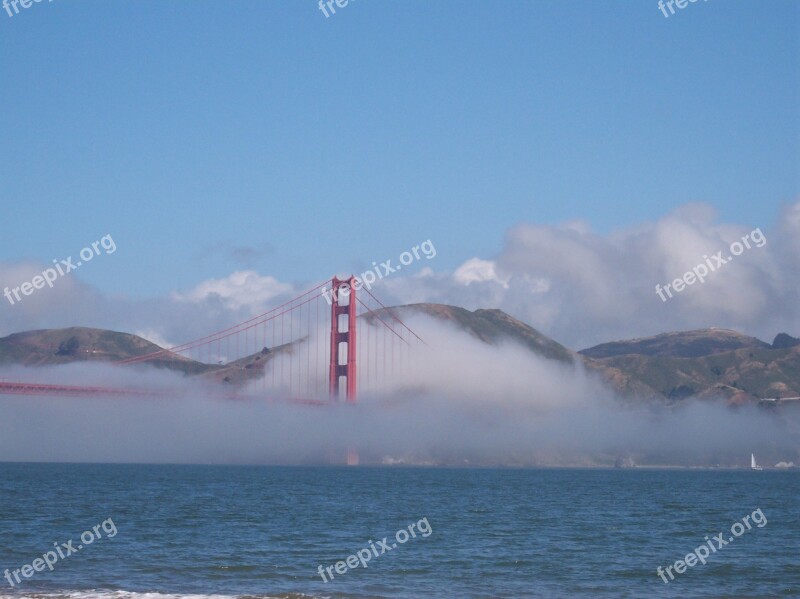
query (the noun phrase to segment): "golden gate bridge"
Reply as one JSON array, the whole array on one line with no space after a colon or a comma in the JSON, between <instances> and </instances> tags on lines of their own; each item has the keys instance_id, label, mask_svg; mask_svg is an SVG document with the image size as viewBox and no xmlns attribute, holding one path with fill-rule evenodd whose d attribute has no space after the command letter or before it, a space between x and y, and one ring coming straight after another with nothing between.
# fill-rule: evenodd
<instances>
[{"instance_id":1,"label":"golden gate bridge","mask_svg":"<svg viewBox=\"0 0 800 599\"><path fill-rule=\"evenodd\" d=\"M109 362L121 367L145 364L160 366L180 364L198 364L207 370L199 375L220 382L219 389L229 396L277 399L298 403L328 405L342 402L355 403L359 392L376 393L388 390L391 384L409 374L417 347L427 345L400 317L396 310L386 307L355 276L343 279L333 277L265 312L237 324L176 346L143 353ZM72 385L38 382L0 381L0 394L14 395L99 396L132 396L161 395L165 392L94 385Z\"/></svg>"}]
</instances>

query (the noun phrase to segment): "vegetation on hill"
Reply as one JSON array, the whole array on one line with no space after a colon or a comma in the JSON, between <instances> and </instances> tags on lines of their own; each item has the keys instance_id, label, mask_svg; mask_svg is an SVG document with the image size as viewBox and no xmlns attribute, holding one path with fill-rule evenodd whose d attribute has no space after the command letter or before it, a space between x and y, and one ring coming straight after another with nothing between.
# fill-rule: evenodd
<instances>
[{"instance_id":1,"label":"vegetation on hill","mask_svg":"<svg viewBox=\"0 0 800 599\"><path fill-rule=\"evenodd\" d=\"M669 401L679 401L692 396L724 396L735 402L800 396L800 344L781 348L779 343L771 345L757 339L732 331L720 329L705 329L692 331L663 334L648 338L602 344L579 353L606 367L617 369L630 379L638 381L648 386L658 395Z\"/></svg>"},{"instance_id":2,"label":"vegetation on hill","mask_svg":"<svg viewBox=\"0 0 800 599\"><path fill-rule=\"evenodd\" d=\"M763 349L771 347L767 343L731 330L712 328L689 331L665 333L651 337L606 343L582 350L578 353L593 358L606 358L631 354L636 355L688 358L694 358L741 349Z\"/></svg>"},{"instance_id":3,"label":"vegetation on hill","mask_svg":"<svg viewBox=\"0 0 800 599\"><path fill-rule=\"evenodd\" d=\"M125 333L93 328L79 327L62 329L50 329L29 331L10 335L0 340L0 365L11 364L19 364L29 366L40 366L64 364L79 362L103 362L112 363L161 350L161 347L138 336ZM188 374L201 374L216 367L190 360L177 354L166 353L154 360L148 362L149 365L174 370Z\"/></svg>"}]
</instances>

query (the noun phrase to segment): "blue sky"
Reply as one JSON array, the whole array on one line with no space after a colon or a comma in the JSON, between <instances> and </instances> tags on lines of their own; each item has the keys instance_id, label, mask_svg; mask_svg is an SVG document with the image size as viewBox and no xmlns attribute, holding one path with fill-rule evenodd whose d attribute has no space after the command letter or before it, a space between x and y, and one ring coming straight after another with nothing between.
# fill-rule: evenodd
<instances>
[{"instance_id":1,"label":"blue sky","mask_svg":"<svg viewBox=\"0 0 800 599\"><path fill-rule=\"evenodd\" d=\"M80 270L80 277L105 293L144 297L162 295L247 266L288 281L318 281L335 272L358 271L431 238L437 247L436 270L451 270L471 257L498 254L508 229L522 222L550 225L581 218L603 233L652 221L688 202L709 202L724 220L753 228L775 220L780 208L799 196L798 136L800 4L784 0L696 2L665 20L654 2L532 2L356 0L326 19L313 0L212 2L204 1L57 0L34 5L12 18L0 11L0 150L5 158L0 178L4 233L0 238L0 261L49 261L73 254L105 234L112 234L119 251ZM225 248L253 248L252 261L238 264Z\"/></svg>"}]
</instances>

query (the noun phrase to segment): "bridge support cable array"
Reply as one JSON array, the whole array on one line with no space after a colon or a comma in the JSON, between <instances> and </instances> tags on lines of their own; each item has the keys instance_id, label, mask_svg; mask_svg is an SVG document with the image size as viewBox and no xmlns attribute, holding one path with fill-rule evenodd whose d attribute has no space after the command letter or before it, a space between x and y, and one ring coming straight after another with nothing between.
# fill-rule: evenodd
<instances>
[{"instance_id":1,"label":"bridge support cable array","mask_svg":"<svg viewBox=\"0 0 800 599\"><path fill-rule=\"evenodd\" d=\"M182 344L145 353L114 362L118 367L146 364L177 370L217 385L208 385L209 389L219 389L222 395L288 400L316 405L342 401L351 404L356 402L359 394L379 394L401 387L410 375L416 349L426 343L402 321L394 310L383 305L368 288L359 287L356 277L342 278L335 277L244 321ZM0 394L57 395L159 395L165 392L151 392L97 385L85 386L54 384L50 382L0 382Z\"/></svg>"}]
</instances>

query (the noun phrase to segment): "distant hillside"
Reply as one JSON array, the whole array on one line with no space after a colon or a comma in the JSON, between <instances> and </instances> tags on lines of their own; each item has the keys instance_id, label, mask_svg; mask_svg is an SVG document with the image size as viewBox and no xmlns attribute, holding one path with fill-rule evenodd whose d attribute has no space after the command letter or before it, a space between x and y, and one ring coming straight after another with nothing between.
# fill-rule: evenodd
<instances>
[{"instance_id":1,"label":"distant hillside","mask_svg":"<svg viewBox=\"0 0 800 599\"><path fill-rule=\"evenodd\" d=\"M631 354L649 356L693 358L742 349L769 349L770 345L753 337L746 336L733 330L710 328L683 332L664 333L652 337L606 343L582 350L578 353L593 358L606 358Z\"/></svg>"},{"instance_id":2,"label":"distant hillside","mask_svg":"<svg viewBox=\"0 0 800 599\"><path fill-rule=\"evenodd\" d=\"M575 353L525 323L514 318L499 309L481 309L470 311L456 306L428 303L418 303L391 308L402 320L412 313L423 313L441 320L451 322L484 342L495 345L505 340L515 341L543 357L572 364L578 358Z\"/></svg>"},{"instance_id":3,"label":"distant hillside","mask_svg":"<svg viewBox=\"0 0 800 599\"><path fill-rule=\"evenodd\" d=\"M282 353L292 353L297 346L305 342L305 338L292 342L270 348L265 347L260 351L223 365L219 365L214 369L203 375L223 384L243 385L255 379L259 379L264 373L269 362Z\"/></svg>"},{"instance_id":4,"label":"distant hillside","mask_svg":"<svg viewBox=\"0 0 800 599\"><path fill-rule=\"evenodd\" d=\"M0 339L0 365L15 364L30 366L40 366L66 364L77 362L114 362L158 351L163 348L135 335L100 329L80 327L73 327L64 329L50 329L29 331L13 334ZM199 374L217 368L213 365L208 365L193 361L176 354L167 353L157 359L147 362L151 365L178 371L188 374Z\"/></svg>"},{"instance_id":5,"label":"distant hillside","mask_svg":"<svg viewBox=\"0 0 800 599\"><path fill-rule=\"evenodd\" d=\"M112 363L165 349L136 335L94 328L72 327L73 328L37 330L13 334L0 339L0 365L18 364L28 366L42 366L68 364L79 362L99 362ZM241 385L261 376L270 360L283 352L291 352L296 344L304 342L302 338L293 344L286 344L270 348L265 348L254 354L226 364L209 364L193 360L178 354L167 352L141 364L171 370L192 376L196 375L208 377L222 384Z\"/></svg>"},{"instance_id":6,"label":"distant hillside","mask_svg":"<svg viewBox=\"0 0 800 599\"><path fill-rule=\"evenodd\" d=\"M767 398L800 397L800 344L784 349L778 349L757 339L733 331L718 329L705 329L693 331L663 334L648 338L602 344L580 352L602 366L618 370L628 381L637 381L649 387L660 396L670 401L681 400L691 396L724 396L735 402Z\"/></svg>"},{"instance_id":7,"label":"distant hillside","mask_svg":"<svg viewBox=\"0 0 800 599\"><path fill-rule=\"evenodd\" d=\"M618 395L652 401L665 399L660 393L636 377L616 367L578 354L543 334L529 325L512 317L500 310L494 309L480 309L471 311L455 306L427 303L419 303L390 308L392 312L403 319L414 314L425 314L444 321L450 322L483 342L496 345L506 340L517 342L542 357L569 364L581 363L590 371L600 376Z\"/></svg>"},{"instance_id":8,"label":"distant hillside","mask_svg":"<svg viewBox=\"0 0 800 599\"><path fill-rule=\"evenodd\" d=\"M724 396L734 403L771 398L800 397L800 340L785 334L778 335L772 345L730 330L710 329L661 334L653 337L606 343L575 353L526 324L499 310L483 309L471 311L456 306L422 303L385 309L405 320L414 314L425 314L453 325L489 345L498 345L505 341L516 342L542 357L567 364L581 363L586 369L597 374L622 397L672 403L691 397ZM42 330L19 333L0 339L0 365L16 364L38 366L86 362L115 362L161 350L159 346L134 335L98 329L75 327L64 329ZM240 386L262 375L270 361L282 353L289 353L305 342L304 338L277 347L266 348L228 364L207 364L167 352L145 364L191 375L199 375L222 384ZM382 315L380 311L362 318L370 320Z\"/></svg>"},{"instance_id":9,"label":"distant hillside","mask_svg":"<svg viewBox=\"0 0 800 599\"><path fill-rule=\"evenodd\" d=\"M654 357L629 355L600 360L607 366L616 367L642 381L667 398L673 400L694 396L722 395L737 401L766 398L800 397L800 347L787 350L740 350L695 358Z\"/></svg>"},{"instance_id":10,"label":"distant hillside","mask_svg":"<svg viewBox=\"0 0 800 599\"><path fill-rule=\"evenodd\" d=\"M785 333L779 333L775 338L771 346L776 349L786 349L800 345L800 338L796 338L789 335Z\"/></svg>"}]
</instances>

